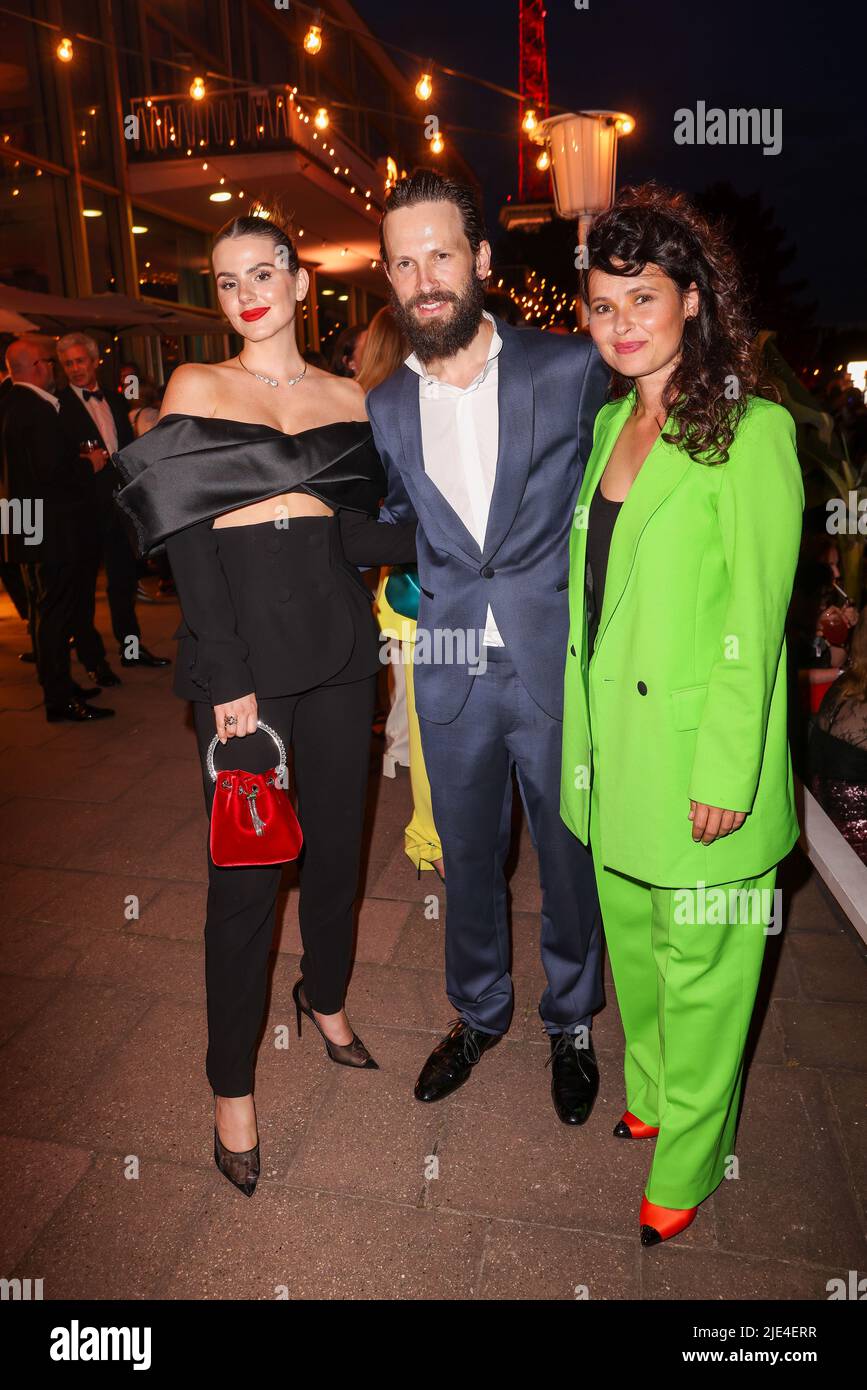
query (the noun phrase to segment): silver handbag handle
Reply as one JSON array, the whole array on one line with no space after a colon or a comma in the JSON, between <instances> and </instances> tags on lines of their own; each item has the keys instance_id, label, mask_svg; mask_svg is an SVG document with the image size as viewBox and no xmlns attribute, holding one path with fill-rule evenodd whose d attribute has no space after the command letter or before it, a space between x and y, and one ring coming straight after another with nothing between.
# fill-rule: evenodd
<instances>
[{"instance_id":1,"label":"silver handbag handle","mask_svg":"<svg viewBox=\"0 0 867 1390\"><path fill-rule=\"evenodd\" d=\"M257 726L269 734L277 746L279 757L279 761L276 769L279 777L286 771L286 751L285 746L277 731L265 723L261 719L257 719ZM216 733L207 750L206 763L207 769L212 781L216 781L218 774L214 764L214 753L219 741L219 737Z\"/></svg>"}]
</instances>

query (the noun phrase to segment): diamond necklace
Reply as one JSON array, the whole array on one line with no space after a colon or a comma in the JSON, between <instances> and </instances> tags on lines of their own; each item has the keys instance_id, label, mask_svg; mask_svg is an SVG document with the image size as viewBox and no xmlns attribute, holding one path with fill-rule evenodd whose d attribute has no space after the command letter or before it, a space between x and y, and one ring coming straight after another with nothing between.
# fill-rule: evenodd
<instances>
[{"instance_id":1,"label":"diamond necklace","mask_svg":"<svg viewBox=\"0 0 867 1390\"><path fill-rule=\"evenodd\" d=\"M243 362L240 353L237 358L239 363L245 371L252 375L258 380L274 388L280 386L280 380L247 368ZM303 371L297 376L287 380L284 384L288 386L293 386L302 380L307 370L306 362Z\"/></svg>"}]
</instances>

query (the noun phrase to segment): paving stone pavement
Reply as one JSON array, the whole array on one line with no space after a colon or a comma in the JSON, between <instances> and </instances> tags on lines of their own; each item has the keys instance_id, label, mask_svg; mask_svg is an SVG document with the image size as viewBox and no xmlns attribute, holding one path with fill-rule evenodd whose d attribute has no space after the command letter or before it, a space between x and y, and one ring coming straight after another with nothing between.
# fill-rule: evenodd
<instances>
[{"instance_id":1,"label":"paving stone pavement","mask_svg":"<svg viewBox=\"0 0 867 1390\"><path fill-rule=\"evenodd\" d=\"M402 849L410 802L408 775L379 776L380 741L373 739L363 889L348 1015L381 1065L379 1072L354 1072L329 1064L314 1030L295 1036L289 997L300 954L293 870L287 870L275 934L269 1010L256 1072L263 1175L252 1201L233 1190L212 1164L212 1097L206 1080L202 933L206 891L205 818L194 738L186 709L170 692L171 671L123 673L123 686L99 697L117 716L94 727L46 723L32 667L18 663L24 630L5 594L0 599L0 890L2 935L0 1034L2 1275L44 1279L45 1299L272 1299L284 1287L291 1298L464 1299L677 1299L827 1299L826 1281L865 1267L867 1032L865 950L797 851L781 872L788 921L783 936L769 939L738 1138L739 1179L723 1183L679 1240L645 1252L638 1245L637 1219L648 1147L614 1140L610 1131L623 1110L622 1035L610 974L594 1033L601 1074L601 1093L588 1125L572 1131L558 1122L550 1101L546 1043L536 1008L543 984L538 952L540 898L535 857L519 814L511 863L516 1008L511 1031L454 1098L427 1108L412 1098L414 1076L453 1015L442 980L444 890L432 872L418 880ZM171 603L139 606L146 645L173 657L177 608ZM106 601L100 592L96 616L110 652Z\"/></svg>"}]
</instances>

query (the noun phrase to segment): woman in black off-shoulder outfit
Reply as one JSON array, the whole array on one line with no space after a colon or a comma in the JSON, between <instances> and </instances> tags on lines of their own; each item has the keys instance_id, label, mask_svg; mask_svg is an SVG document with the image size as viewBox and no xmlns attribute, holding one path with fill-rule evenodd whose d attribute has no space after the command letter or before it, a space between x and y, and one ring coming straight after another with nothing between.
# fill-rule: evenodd
<instances>
[{"instance_id":1,"label":"woman in black off-shoulder outfit","mask_svg":"<svg viewBox=\"0 0 867 1390\"><path fill-rule=\"evenodd\" d=\"M126 482L116 498L136 528L142 552L165 542L183 613L173 691L192 702L209 813L214 785L204 766L208 745L217 733L216 765L262 772L277 762L274 744L256 720L269 724L293 750L296 793L304 843L299 861L302 974L293 991L297 1009L315 1022L333 1062L372 1069L376 1064L345 1018L344 1001L350 963L379 648L371 596L354 566L413 562L416 527L375 520L387 484L357 385L304 363L296 343L295 312L309 285L290 236L275 220L244 216L227 223L214 240L213 265L221 308L246 343L240 355L220 364L180 366L171 378L157 425L114 458ZM207 1075L215 1096L215 1162L232 1183L251 1196L259 1173L259 1150L253 1093L255 1055L265 1007L268 960L282 866L218 868L208 852L209 884L205 930L208 1031Z\"/></svg>"}]
</instances>

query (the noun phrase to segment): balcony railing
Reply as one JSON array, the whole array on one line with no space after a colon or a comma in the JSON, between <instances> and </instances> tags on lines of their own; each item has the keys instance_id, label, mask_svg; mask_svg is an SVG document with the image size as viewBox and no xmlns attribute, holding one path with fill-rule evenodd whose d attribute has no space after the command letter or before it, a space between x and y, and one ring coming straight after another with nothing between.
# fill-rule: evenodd
<instances>
[{"instance_id":1,"label":"balcony railing","mask_svg":"<svg viewBox=\"0 0 867 1390\"><path fill-rule=\"evenodd\" d=\"M133 98L130 108L136 120L125 142L132 162L184 158L190 150L197 155L284 151L290 144L298 147L332 173L337 172L343 182L374 210L382 209L383 173L366 153L332 126L321 132L315 126L316 106L307 99L302 106L287 87L283 93L268 89L254 89L209 95L201 101L172 97L163 99Z\"/></svg>"}]
</instances>

